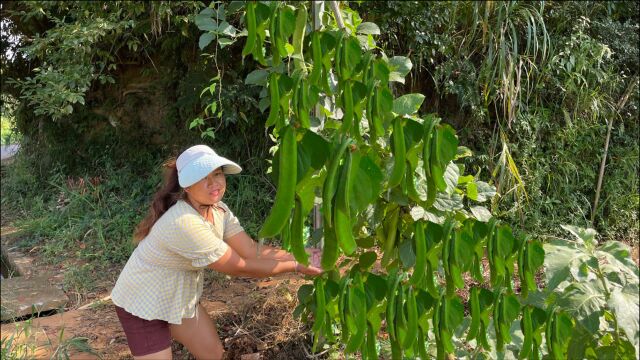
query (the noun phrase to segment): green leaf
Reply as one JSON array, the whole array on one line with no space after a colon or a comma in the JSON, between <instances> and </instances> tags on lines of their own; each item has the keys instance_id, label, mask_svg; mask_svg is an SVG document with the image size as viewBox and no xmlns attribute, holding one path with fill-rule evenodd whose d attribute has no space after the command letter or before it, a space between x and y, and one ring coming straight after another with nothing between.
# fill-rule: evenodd
<instances>
[{"instance_id":1,"label":"green leaf","mask_svg":"<svg viewBox=\"0 0 640 360\"><path fill-rule=\"evenodd\" d=\"M401 116L406 115L410 115L416 113L419 109L423 102L426 97L422 94L416 93L407 94L393 100L393 112Z\"/></svg>"},{"instance_id":2,"label":"green leaf","mask_svg":"<svg viewBox=\"0 0 640 360\"><path fill-rule=\"evenodd\" d=\"M494 186L488 184L488 183L481 181L476 181L477 191L477 201L479 202L483 202L489 199L490 199L497 194L496 189Z\"/></svg>"},{"instance_id":3,"label":"green leaf","mask_svg":"<svg viewBox=\"0 0 640 360\"><path fill-rule=\"evenodd\" d=\"M464 306L458 296L454 296L453 298L445 300L448 302L448 306L447 319L446 319L448 327L453 331L455 328L461 324L464 318Z\"/></svg>"},{"instance_id":4,"label":"green leaf","mask_svg":"<svg viewBox=\"0 0 640 360\"><path fill-rule=\"evenodd\" d=\"M478 191L477 184L474 182L469 182L467 185L466 189L467 191L467 196L472 200L478 201Z\"/></svg>"},{"instance_id":5,"label":"green leaf","mask_svg":"<svg viewBox=\"0 0 640 360\"><path fill-rule=\"evenodd\" d=\"M307 302L312 294L314 290L314 289L313 285L309 284L305 284L301 286L300 287L297 292L297 295L299 303L303 304Z\"/></svg>"},{"instance_id":6,"label":"green leaf","mask_svg":"<svg viewBox=\"0 0 640 360\"><path fill-rule=\"evenodd\" d=\"M498 239L498 255L505 259L511 254L514 248L515 242L512 232L511 228L507 225L503 225L498 227L497 231Z\"/></svg>"},{"instance_id":7,"label":"green leaf","mask_svg":"<svg viewBox=\"0 0 640 360\"><path fill-rule=\"evenodd\" d=\"M414 266L416 257L415 253L413 249L413 242L409 238L405 238L400 244L398 248L400 260L401 260L403 265L408 268Z\"/></svg>"},{"instance_id":8,"label":"green leaf","mask_svg":"<svg viewBox=\"0 0 640 360\"><path fill-rule=\"evenodd\" d=\"M570 268L574 262L586 261L588 255L582 250L577 248L576 244L567 241L551 240L543 245L545 256L544 260L545 278L548 290L552 291L558 288L557 291L562 291L568 284L568 282L572 280Z\"/></svg>"},{"instance_id":9,"label":"green leaf","mask_svg":"<svg viewBox=\"0 0 640 360\"><path fill-rule=\"evenodd\" d=\"M570 225L561 225L561 227L569 232L575 236L578 241L584 244L588 247L593 247L597 245L597 241L594 237L598 234L594 229L588 228L582 228Z\"/></svg>"},{"instance_id":10,"label":"green leaf","mask_svg":"<svg viewBox=\"0 0 640 360\"><path fill-rule=\"evenodd\" d=\"M236 28L225 21L223 21L219 26L217 31L221 34L227 35L231 37L235 37L236 35Z\"/></svg>"},{"instance_id":11,"label":"green leaf","mask_svg":"<svg viewBox=\"0 0 640 360\"><path fill-rule=\"evenodd\" d=\"M389 81L394 81L399 82L404 84L406 76L412 68L412 64L410 60L406 57L402 56L394 56L393 58L389 59L388 63L390 68Z\"/></svg>"},{"instance_id":12,"label":"green leaf","mask_svg":"<svg viewBox=\"0 0 640 360\"><path fill-rule=\"evenodd\" d=\"M201 50L203 49L211 43L215 37L212 33L207 32L202 34L201 35L199 39L199 47Z\"/></svg>"},{"instance_id":13,"label":"green leaf","mask_svg":"<svg viewBox=\"0 0 640 360\"><path fill-rule=\"evenodd\" d=\"M545 256L545 252L542 245L539 241L535 241L529 244L529 257L530 265L533 271L537 270L541 266L544 264Z\"/></svg>"},{"instance_id":14,"label":"green leaf","mask_svg":"<svg viewBox=\"0 0 640 360\"><path fill-rule=\"evenodd\" d=\"M362 269L367 269L372 266L375 262L377 258L377 254L373 251L369 251L369 252L362 253L359 257L359 264Z\"/></svg>"},{"instance_id":15,"label":"green leaf","mask_svg":"<svg viewBox=\"0 0 640 360\"><path fill-rule=\"evenodd\" d=\"M223 37L218 39L218 43L220 46L220 48L223 48L229 45L234 43L235 41L235 40Z\"/></svg>"},{"instance_id":16,"label":"green leaf","mask_svg":"<svg viewBox=\"0 0 640 360\"><path fill-rule=\"evenodd\" d=\"M353 158L353 166L355 167L354 176L351 180L355 191L351 191L350 204L353 212L359 212L365 209L377 199L382 190L383 174L381 170L371 158L370 155L363 155L356 153Z\"/></svg>"},{"instance_id":17,"label":"green leaf","mask_svg":"<svg viewBox=\"0 0 640 360\"><path fill-rule=\"evenodd\" d=\"M444 176L444 180L447 186L445 191L450 194L454 192L458 183L458 179L460 175L460 171L458 166L454 162L449 162L445 171Z\"/></svg>"},{"instance_id":18,"label":"green leaf","mask_svg":"<svg viewBox=\"0 0 640 360\"><path fill-rule=\"evenodd\" d=\"M255 70L248 74L245 80L245 84L248 85L253 85L266 86L267 84L267 79L269 74L266 70L258 69L259 70Z\"/></svg>"},{"instance_id":19,"label":"green leaf","mask_svg":"<svg viewBox=\"0 0 640 360\"><path fill-rule=\"evenodd\" d=\"M568 286L558 300L558 305L567 311L573 316L593 335L598 332L600 324L600 319L603 314L606 303L604 292L598 281L591 281L593 282L573 283Z\"/></svg>"},{"instance_id":20,"label":"green leaf","mask_svg":"<svg viewBox=\"0 0 640 360\"><path fill-rule=\"evenodd\" d=\"M490 211L485 207L481 206L473 206L469 209L477 220L483 222L487 222L491 219L492 215ZM544 259L544 254L543 257Z\"/></svg>"},{"instance_id":21,"label":"green leaf","mask_svg":"<svg viewBox=\"0 0 640 360\"><path fill-rule=\"evenodd\" d=\"M509 324L515 320L518 316L520 312L520 303L515 295L511 294L504 296L505 315L506 317L505 321Z\"/></svg>"},{"instance_id":22,"label":"green leaf","mask_svg":"<svg viewBox=\"0 0 640 360\"><path fill-rule=\"evenodd\" d=\"M218 27L216 23L211 17L211 15L201 12L200 14L196 15L195 19L195 23L199 30L206 31L217 31Z\"/></svg>"},{"instance_id":23,"label":"green leaf","mask_svg":"<svg viewBox=\"0 0 640 360\"><path fill-rule=\"evenodd\" d=\"M367 279L365 283L365 287L368 292L369 288L374 294L375 299L379 301L385 299L387 291L387 283L385 279L375 274L370 273L367 275Z\"/></svg>"},{"instance_id":24,"label":"green leaf","mask_svg":"<svg viewBox=\"0 0 640 360\"><path fill-rule=\"evenodd\" d=\"M360 44L358 40L354 37L349 36L345 41L343 45L345 47L346 57L346 63L352 72L361 60L362 56L362 49L360 48Z\"/></svg>"},{"instance_id":25,"label":"green leaf","mask_svg":"<svg viewBox=\"0 0 640 360\"><path fill-rule=\"evenodd\" d=\"M612 292L607 305L613 312L617 319L619 327L623 330L629 340L634 346L636 350L636 354L640 354L639 343L640 345L640 335L639 320L640 316L639 311L639 289L637 284L630 284L621 289L616 287Z\"/></svg>"},{"instance_id":26,"label":"green leaf","mask_svg":"<svg viewBox=\"0 0 640 360\"><path fill-rule=\"evenodd\" d=\"M453 160L456 154L458 146L458 140L455 134L455 130L448 125L444 124L438 128L438 139L437 150L440 155L440 160L441 164L445 164Z\"/></svg>"},{"instance_id":27,"label":"green leaf","mask_svg":"<svg viewBox=\"0 0 640 360\"><path fill-rule=\"evenodd\" d=\"M436 209L441 211L448 212L459 210L463 208L463 204L462 199L463 199L460 195L456 193L450 194L443 192L439 192L436 197L436 199L433 205Z\"/></svg>"},{"instance_id":28,"label":"green leaf","mask_svg":"<svg viewBox=\"0 0 640 360\"><path fill-rule=\"evenodd\" d=\"M364 22L359 25L358 26L356 32L359 34L361 34L380 35L380 29L375 23L369 22Z\"/></svg>"}]
</instances>

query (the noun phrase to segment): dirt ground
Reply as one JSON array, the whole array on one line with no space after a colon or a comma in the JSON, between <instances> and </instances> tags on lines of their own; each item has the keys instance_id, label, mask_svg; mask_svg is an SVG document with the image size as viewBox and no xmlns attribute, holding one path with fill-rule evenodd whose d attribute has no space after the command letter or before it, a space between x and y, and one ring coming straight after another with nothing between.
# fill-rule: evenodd
<instances>
[{"instance_id":1,"label":"dirt ground","mask_svg":"<svg viewBox=\"0 0 640 360\"><path fill-rule=\"evenodd\" d=\"M296 294L297 288L308 280L294 274L262 279L232 278L210 272L205 277L205 284L201 302L209 314L215 321L226 351L225 358L244 360L271 359L296 359L307 358L311 347L308 329L300 320L292 318L292 312L297 304ZM75 294L69 294L69 307L63 312L19 322L1 324L1 338L6 339L14 336L14 344L26 344L30 355L38 359L65 358L65 354L72 359L133 359L128 348L126 338L109 297L110 287L102 291L80 297ZM40 274L45 273L50 275L52 285L62 286L65 270L59 266L40 264L36 257L28 253L22 254ZM188 351L174 341L173 348L174 359L192 359ZM95 354L78 351L85 343Z\"/></svg>"}]
</instances>

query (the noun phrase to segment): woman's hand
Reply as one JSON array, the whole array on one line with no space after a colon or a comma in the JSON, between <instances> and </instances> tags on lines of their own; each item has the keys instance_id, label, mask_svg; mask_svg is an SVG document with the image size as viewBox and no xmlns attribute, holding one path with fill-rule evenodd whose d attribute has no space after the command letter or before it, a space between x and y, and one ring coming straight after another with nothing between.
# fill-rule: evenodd
<instances>
[{"instance_id":1,"label":"woman's hand","mask_svg":"<svg viewBox=\"0 0 640 360\"><path fill-rule=\"evenodd\" d=\"M298 263L296 263L296 272L311 276L317 276L322 274L323 270L320 268L312 265L308 266Z\"/></svg>"}]
</instances>

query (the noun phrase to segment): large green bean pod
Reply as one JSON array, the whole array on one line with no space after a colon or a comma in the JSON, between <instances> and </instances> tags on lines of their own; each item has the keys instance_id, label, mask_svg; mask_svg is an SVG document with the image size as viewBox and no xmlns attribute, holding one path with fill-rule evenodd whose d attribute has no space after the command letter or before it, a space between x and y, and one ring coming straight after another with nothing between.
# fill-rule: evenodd
<instances>
[{"instance_id":1,"label":"large green bean pod","mask_svg":"<svg viewBox=\"0 0 640 360\"><path fill-rule=\"evenodd\" d=\"M334 221L336 234L339 246L346 255L350 255L356 250L357 246L353 234L350 212L350 204L349 202L351 190L351 183L350 183L352 167L352 156L351 151L347 150L345 156L345 162L342 168L338 185L336 199L336 208L334 212Z\"/></svg>"},{"instance_id":2,"label":"large green bean pod","mask_svg":"<svg viewBox=\"0 0 640 360\"><path fill-rule=\"evenodd\" d=\"M295 188L297 177L297 144L294 130L290 125L284 128L279 156L278 188L273 206L259 233L260 238L274 237L279 233L289 219L294 204Z\"/></svg>"},{"instance_id":3,"label":"large green bean pod","mask_svg":"<svg viewBox=\"0 0 640 360\"><path fill-rule=\"evenodd\" d=\"M393 132L393 146L394 166L388 182L388 188L392 188L400 184L405 173L406 161L406 149L403 127L403 120L401 117L397 117L394 121Z\"/></svg>"}]
</instances>

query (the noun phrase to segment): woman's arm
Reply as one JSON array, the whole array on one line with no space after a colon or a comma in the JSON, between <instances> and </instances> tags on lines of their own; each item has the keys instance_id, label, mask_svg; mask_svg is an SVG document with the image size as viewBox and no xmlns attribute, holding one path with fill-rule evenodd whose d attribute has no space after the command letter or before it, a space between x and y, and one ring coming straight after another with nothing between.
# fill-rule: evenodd
<instances>
[{"instance_id":1,"label":"woman's arm","mask_svg":"<svg viewBox=\"0 0 640 360\"><path fill-rule=\"evenodd\" d=\"M287 272L299 272L308 275L316 276L322 273L321 269L314 267L308 267L300 264L294 260L284 260L253 258L244 258L230 246L223 256L213 263L207 266L216 271L230 275L239 276L244 276L258 278L267 277Z\"/></svg>"},{"instance_id":2,"label":"woman's arm","mask_svg":"<svg viewBox=\"0 0 640 360\"><path fill-rule=\"evenodd\" d=\"M226 243L236 251L239 255L245 259L256 259L289 260L295 260L292 254L284 250L267 245L260 245L255 241L245 232L241 230L241 232L226 239Z\"/></svg>"}]
</instances>

